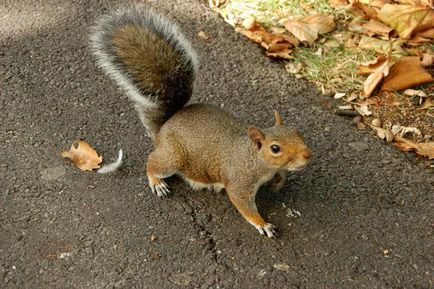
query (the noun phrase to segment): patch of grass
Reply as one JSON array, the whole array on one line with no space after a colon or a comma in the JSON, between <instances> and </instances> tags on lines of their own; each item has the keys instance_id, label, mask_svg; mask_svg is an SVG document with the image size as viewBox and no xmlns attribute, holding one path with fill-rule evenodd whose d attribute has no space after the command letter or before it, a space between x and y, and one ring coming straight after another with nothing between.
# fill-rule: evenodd
<instances>
[{"instance_id":1,"label":"patch of grass","mask_svg":"<svg viewBox=\"0 0 434 289\"><path fill-rule=\"evenodd\" d=\"M329 0L231 0L219 8L219 12L227 19L236 21L236 19L244 19L250 17L254 17L259 22L266 27L275 26L279 26L279 21L282 19L289 19L301 17L310 14L310 11L315 11L322 14L337 15L342 13L329 5Z\"/></svg>"},{"instance_id":2,"label":"patch of grass","mask_svg":"<svg viewBox=\"0 0 434 289\"><path fill-rule=\"evenodd\" d=\"M374 59L374 52L364 51L357 49L349 49L342 46L334 47L306 47L300 46L293 53L296 63L302 63L304 68L302 72L302 76L315 83L327 91L336 92L348 92L361 90L363 79L359 74L357 67L359 63L368 61Z\"/></svg>"},{"instance_id":3,"label":"patch of grass","mask_svg":"<svg viewBox=\"0 0 434 289\"><path fill-rule=\"evenodd\" d=\"M353 90L360 89L362 81L361 77L357 75L357 63L374 59L374 54L368 51L364 51L353 49L351 50L344 48L341 40L338 44L334 44L335 47L326 47L318 42L311 47L304 46L296 47L293 53L296 63L301 63L303 68L300 74L328 91L336 91L347 92ZM331 7L328 0L230 0L224 6L219 8L219 12L230 22L237 23L240 19L244 19L252 17L267 28L274 27L282 27L281 20L301 17L312 13L313 11L324 14L332 15L337 19L346 18L345 11L337 10ZM343 32L338 29L332 34L327 36L322 40L339 42L332 36Z\"/></svg>"}]
</instances>

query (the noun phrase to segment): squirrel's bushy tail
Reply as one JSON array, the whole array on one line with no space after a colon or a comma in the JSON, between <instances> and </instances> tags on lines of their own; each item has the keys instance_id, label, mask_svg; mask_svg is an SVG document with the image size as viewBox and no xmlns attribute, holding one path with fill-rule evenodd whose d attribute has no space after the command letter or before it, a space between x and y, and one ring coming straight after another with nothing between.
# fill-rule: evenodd
<instances>
[{"instance_id":1,"label":"squirrel's bushy tail","mask_svg":"<svg viewBox=\"0 0 434 289\"><path fill-rule=\"evenodd\" d=\"M94 28L91 38L91 48L97 59L97 63L126 93L134 102L140 118L150 135L154 139L160 128L172 115L187 103L192 93L193 85L197 64L197 57L191 45L182 34L178 26L150 9L142 6L130 6L116 11L103 17Z\"/></svg>"}]
</instances>

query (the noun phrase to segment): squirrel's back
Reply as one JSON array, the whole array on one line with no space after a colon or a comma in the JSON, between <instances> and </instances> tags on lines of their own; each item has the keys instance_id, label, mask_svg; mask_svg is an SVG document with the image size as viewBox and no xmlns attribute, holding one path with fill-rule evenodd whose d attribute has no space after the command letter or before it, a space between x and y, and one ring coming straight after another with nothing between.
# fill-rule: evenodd
<instances>
[{"instance_id":1,"label":"squirrel's back","mask_svg":"<svg viewBox=\"0 0 434 289\"><path fill-rule=\"evenodd\" d=\"M127 94L134 102L140 118L150 134L154 138L162 125L177 111L187 103L192 93L197 63L196 55L190 44L179 30L178 26L152 10L142 6L131 6L126 8L122 8L102 18L95 27L91 39L91 45L93 52L97 58L97 63Z\"/></svg>"}]
</instances>

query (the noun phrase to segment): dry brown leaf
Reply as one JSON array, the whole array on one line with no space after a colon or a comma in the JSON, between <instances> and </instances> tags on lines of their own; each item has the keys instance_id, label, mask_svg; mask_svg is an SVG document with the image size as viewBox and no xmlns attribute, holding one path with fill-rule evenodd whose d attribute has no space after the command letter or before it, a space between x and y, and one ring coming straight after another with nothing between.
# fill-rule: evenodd
<instances>
[{"instance_id":1,"label":"dry brown leaf","mask_svg":"<svg viewBox=\"0 0 434 289\"><path fill-rule=\"evenodd\" d=\"M357 112L359 112L359 114L363 116L368 116L373 114L371 113L373 112L369 111L368 104L364 103L360 104L359 104L354 107Z\"/></svg>"},{"instance_id":2,"label":"dry brown leaf","mask_svg":"<svg viewBox=\"0 0 434 289\"><path fill-rule=\"evenodd\" d=\"M364 75L370 74L378 69L387 59L387 57L383 55L380 55L374 60L367 62L359 64L358 68L359 70L359 74Z\"/></svg>"},{"instance_id":3,"label":"dry brown leaf","mask_svg":"<svg viewBox=\"0 0 434 289\"><path fill-rule=\"evenodd\" d=\"M330 0L329 2L332 7L336 8L340 8L345 6L349 4L347 0Z\"/></svg>"},{"instance_id":4,"label":"dry brown leaf","mask_svg":"<svg viewBox=\"0 0 434 289\"><path fill-rule=\"evenodd\" d=\"M391 0L371 0L370 2L369 0L369 5L374 7L381 8L386 4L391 3Z\"/></svg>"},{"instance_id":5,"label":"dry brown leaf","mask_svg":"<svg viewBox=\"0 0 434 289\"><path fill-rule=\"evenodd\" d=\"M434 2L431 0L393 0L401 4L406 4L416 6L421 6L432 7Z\"/></svg>"},{"instance_id":6,"label":"dry brown leaf","mask_svg":"<svg viewBox=\"0 0 434 289\"><path fill-rule=\"evenodd\" d=\"M390 42L385 40L379 39L374 37L362 36L358 45L359 48L363 49L374 50L375 52L387 54L389 52L390 48ZM397 40L392 43L392 49L393 55L398 56L402 56L407 55L407 52L400 46L404 43L403 42L402 40Z\"/></svg>"},{"instance_id":7,"label":"dry brown leaf","mask_svg":"<svg viewBox=\"0 0 434 289\"><path fill-rule=\"evenodd\" d=\"M291 55L292 51L293 50L288 49L284 49L284 50L273 52L266 51L267 56L271 57L272 58L277 58L286 59L290 60L295 58Z\"/></svg>"},{"instance_id":8,"label":"dry brown leaf","mask_svg":"<svg viewBox=\"0 0 434 289\"><path fill-rule=\"evenodd\" d=\"M245 36L251 40L252 41L256 43L262 43L262 37L256 33L243 28L236 28L235 31Z\"/></svg>"},{"instance_id":9,"label":"dry brown leaf","mask_svg":"<svg viewBox=\"0 0 434 289\"><path fill-rule=\"evenodd\" d=\"M275 33L267 31L262 25L258 23L252 18L248 18L243 21L242 26L244 27L237 27L235 31L244 35L254 42L259 44L267 50L266 55L272 58L293 59L293 57L289 54L293 51L290 49L293 45L292 43L298 43L294 38L288 35L280 33Z\"/></svg>"},{"instance_id":10,"label":"dry brown leaf","mask_svg":"<svg viewBox=\"0 0 434 289\"><path fill-rule=\"evenodd\" d=\"M335 29L336 25L334 21L332 16L330 16L319 14L314 14L293 20L289 20L284 23L285 28L301 41L311 44L317 39L320 34L327 33Z\"/></svg>"},{"instance_id":11,"label":"dry brown leaf","mask_svg":"<svg viewBox=\"0 0 434 289\"><path fill-rule=\"evenodd\" d=\"M429 67L433 65L434 61L434 55L426 53L425 54L424 52L423 57L421 61L421 65L424 67Z\"/></svg>"},{"instance_id":12,"label":"dry brown leaf","mask_svg":"<svg viewBox=\"0 0 434 289\"><path fill-rule=\"evenodd\" d=\"M434 101L429 98L427 98L423 103L423 104L421 108L422 110L434 108Z\"/></svg>"},{"instance_id":13,"label":"dry brown leaf","mask_svg":"<svg viewBox=\"0 0 434 289\"><path fill-rule=\"evenodd\" d=\"M219 7L225 4L226 0L209 0L209 6L214 9Z\"/></svg>"},{"instance_id":14,"label":"dry brown leaf","mask_svg":"<svg viewBox=\"0 0 434 289\"><path fill-rule=\"evenodd\" d=\"M359 65L359 73L363 75L369 74L368 78L364 81L363 85L363 89L362 96L365 97L369 97L385 76L386 77L389 73L389 69L393 64L393 60L387 57L381 55L375 60L370 62L364 63Z\"/></svg>"},{"instance_id":15,"label":"dry brown leaf","mask_svg":"<svg viewBox=\"0 0 434 289\"><path fill-rule=\"evenodd\" d=\"M402 38L407 39L415 32L422 31L430 29L434 27L434 10L431 8L426 6L418 5L415 2L414 5L404 4L403 5L399 4L387 4L382 7L378 15L379 19L391 27L395 29Z\"/></svg>"},{"instance_id":16,"label":"dry brown leaf","mask_svg":"<svg viewBox=\"0 0 434 289\"><path fill-rule=\"evenodd\" d=\"M415 56L408 57L402 57L391 67L389 75L385 79L381 91L396 91L412 87L421 84L433 81L431 74L425 71L421 66L419 57Z\"/></svg>"},{"instance_id":17,"label":"dry brown leaf","mask_svg":"<svg viewBox=\"0 0 434 289\"><path fill-rule=\"evenodd\" d=\"M362 17L366 19L377 19L379 9L376 7L371 6L361 2L362 1L355 1L353 0L351 4L352 11L350 12L356 16Z\"/></svg>"},{"instance_id":18,"label":"dry brown leaf","mask_svg":"<svg viewBox=\"0 0 434 289\"><path fill-rule=\"evenodd\" d=\"M383 36L388 37L390 33L393 29L390 27L386 25L381 22L374 20L371 19L368 23L362 25L362 27L366 30L368 35L372 36L375 35L379 35Z\"/></svg>"},{"instance_id":19,"label":"dry brown leaf","mask_svg":"<svg viewBox=\"0 0 434 289\"><path fill-rule=\"evenodd\" d=\"M424 91L420 90L410 89L408 89L403 92L405 95L412 96L427 97L427 95Z\"/></svg>"},{"instance_id":20,"label":"dry brown leaf","mask_svg":"<svg viewBox=\"0 0 434 289\"><path fill-rule=\"evenodd\" d=\"M70 151L64 150L62 152L62 157L71 159L76 166L83 171L91 171L100 167L100 163L102 162L102 156L99 156L97 152L87 143L83 141L79 140L74 142L71 146Z\"/></svg>"},{"instance_id":21,"label":"dry brown leaf","mask_svg":"<svg viewBox=\"0 0 434 289\"><path fill-rule=\"evenodd\" d=\"M417 32L416 35L417 36L424 38L433 39L434 39L434 28L430 28L432 29L429 29Z\"/></svg>"},{"instance_id":22,"label":"dry brown leaf","mask_svg":"<svg viewBox=\"0 0 434 289\"><path fill-rule=\"evenodd\" d=\"M433 159L434 157L434 142L422 143L416 143L410 140L404 138L398 135L396 135L394 139L396 141L392 144L400 149L407 152L408 151L413 151L413 150L419 155Z\"/></svg>"}]
</instances>

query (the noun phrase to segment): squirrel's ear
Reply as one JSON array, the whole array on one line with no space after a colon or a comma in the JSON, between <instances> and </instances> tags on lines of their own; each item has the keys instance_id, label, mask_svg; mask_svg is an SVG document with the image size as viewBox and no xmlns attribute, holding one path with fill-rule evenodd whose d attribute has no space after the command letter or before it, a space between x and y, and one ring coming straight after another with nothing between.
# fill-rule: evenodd
<instances>
[{"instance_id":1,"label":"squirrel's ear","mask_svg":"<svg viewBox=\"0 0 434 289\"><path fill-rule=\"evenodd\" d=\"M249 137L251 140L255 145L257 149L257 150L261 149L263 141L264 141L265 137L265 136L262 131L258 128L254 126L250 126L248 129L248 133Z\"/></svg>"},{"instance_id":2,"label":"squirrel's ear","mask_svg":"<svg viewBox=\"0 0 434 289\"><path fill-rule=\"evenodd\" d=\"M275 126L283 125L283 121L281 116L278 111L274 111L275 122Z\"/></svg>"}]
</instances>

